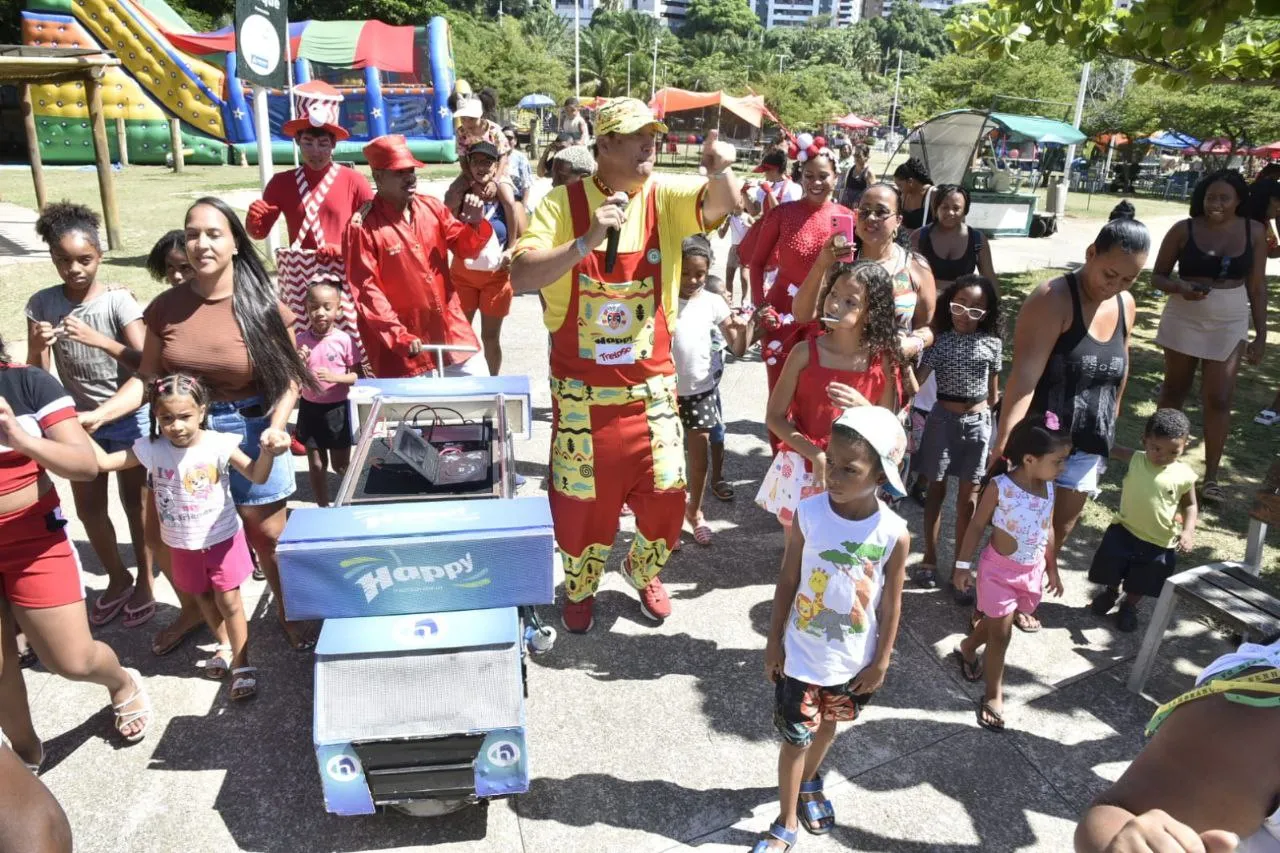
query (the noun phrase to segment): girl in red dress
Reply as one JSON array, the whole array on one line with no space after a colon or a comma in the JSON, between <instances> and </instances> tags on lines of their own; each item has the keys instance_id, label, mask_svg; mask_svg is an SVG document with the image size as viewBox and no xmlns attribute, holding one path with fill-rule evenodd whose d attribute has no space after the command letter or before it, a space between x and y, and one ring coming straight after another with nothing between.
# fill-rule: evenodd
<instances>
[{"instance_id":1,"label":"girl in red dress","mask_svg":"<svg viewBox=\"0 0 1280 853\"><path fill-rule=\"evenodd\" d=\"M825 488L826 447L833 422L845 408L872 404L895 410L901 391L901 366L905 361L895 323L892 279L880 264L866 260L855 264L839 263L830 270L819 297L820 319L829 331L794 349L789 356L768 402L767 424L783 443L757 496L757 504L776 514L785 527L789 527L798 501Z\"/></svg>"}]
</instances>

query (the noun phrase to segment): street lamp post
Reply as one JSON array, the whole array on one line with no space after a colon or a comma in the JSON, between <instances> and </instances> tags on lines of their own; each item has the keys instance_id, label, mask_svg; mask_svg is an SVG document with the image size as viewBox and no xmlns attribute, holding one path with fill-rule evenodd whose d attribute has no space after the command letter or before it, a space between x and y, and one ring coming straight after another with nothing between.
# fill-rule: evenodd
<instances>
[{"instance_id":1,"label":"street lamp post","mask_svg":"<svg viewBox=\"0 0 1280 853\"><path fill-rule=\"evenodd\" d=\"M651 99L656 96L657 67L658 65L658 47L660 35L660 29L655 29L654 39L652 72L651 85Z\"/></svg>"},{"instance_id":2,"label":"street lamp post","mask_svg":"<svg viewBox=\"0 0 1280 853\"><path fill-rule=\"evenodd\" d=\"M631 97L632 77L632 52L626 53L627 63L627 97Z\"/></svg>"},{"instance_id":3,"label":"street lamp post","mask_svg":"<svg viewBox=\"0 0 1280 853\"><path fill-rule=\"evenodd\" d=\"M575 97L581 97L580 86L580 24L581 0L574 0L574 63Z\"/></svg>"}]
</instances>

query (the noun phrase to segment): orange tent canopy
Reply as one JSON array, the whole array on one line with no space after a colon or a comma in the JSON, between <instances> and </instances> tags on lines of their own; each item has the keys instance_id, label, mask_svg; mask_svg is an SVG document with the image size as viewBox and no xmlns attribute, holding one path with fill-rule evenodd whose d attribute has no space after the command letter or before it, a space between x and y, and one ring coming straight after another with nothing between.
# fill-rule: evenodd
<instances>
[{"instance_id":1,"label":"orange tent canopy","mask_svg":"<svg viewBox=\"0 0 1280 853\"><path fill-rule=\"evenodd\" d=\"M832 119L834 124L841 127L852 130L857 130L868 129L880 126L879 122L873 119L864 118L852 113Z\"/></svg>"},{"instance_id":2,"label":"orange tent canopy","mask_svg":"<svg viewBox=\"0 0 1280 853\"><path fill-rule=\"evenodd\" d=\"M669 113L717 106L732 113L757 128L761 127L765 113L764 98L758 94L741 97L730 96L722 91L703 93L673 88L662 88L656 93L649 105L661 119Z\"/></svg>"}]
</instances>

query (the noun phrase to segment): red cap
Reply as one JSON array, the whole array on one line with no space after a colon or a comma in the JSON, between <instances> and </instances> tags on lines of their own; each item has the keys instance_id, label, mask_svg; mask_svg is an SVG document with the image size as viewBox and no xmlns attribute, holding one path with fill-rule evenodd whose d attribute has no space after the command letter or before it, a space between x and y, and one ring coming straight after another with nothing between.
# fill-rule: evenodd
<instances>
[{"instance_id":1,"label":"red cap","mask_svg":"<svg viewBox=\"0 0 1280 853\"><path fill-rule=\"evenodd\" d=\"M297 117L284 123L282 127L282 135L296 138L303 130L313 129L327 131L335 137L335 141L341 141L349 138L349 133L338 124L343 96L336 88L321 80L312 80L294 87L293 92Z\"/></svg>"},{"instance_id":2,"label":"red cap","mask_svg":"<svg viewBox=\"0 0 1280 853\"><path fill-rule=\"evenodd\" d=\"M412 154L403 135L391 134L378 137L366 145L363 150L368 165L373 169L388 170L399 170L411 168L424 168L425 164L416 159Z\"/></svg>"}]
</instances>

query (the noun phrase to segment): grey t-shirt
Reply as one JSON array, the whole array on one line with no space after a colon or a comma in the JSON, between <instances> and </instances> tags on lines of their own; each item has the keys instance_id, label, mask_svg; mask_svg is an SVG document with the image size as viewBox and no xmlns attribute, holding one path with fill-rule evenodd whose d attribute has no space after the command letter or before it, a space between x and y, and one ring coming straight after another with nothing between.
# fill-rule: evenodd
<instances>
[{"instance_id":1,"label":"grey t-shirt","mask_svg":"<svg viewBox=\"0 0 1280 853\"><path fill-rule=\"evenodd\" d=\"M96 298L77 304L67 300L62 285L39 290L29 298L25 315L38 322L47 322L56 327L68 316L72 315L109 338L125 343L123 331L127 325L142 318L142 310L129 291L122 288L108 290ZM131 373L106 352L61 337L51 348L61 381L74 401L79 412L92 410L111 397Z\"/></svg>"}]
</instances>

